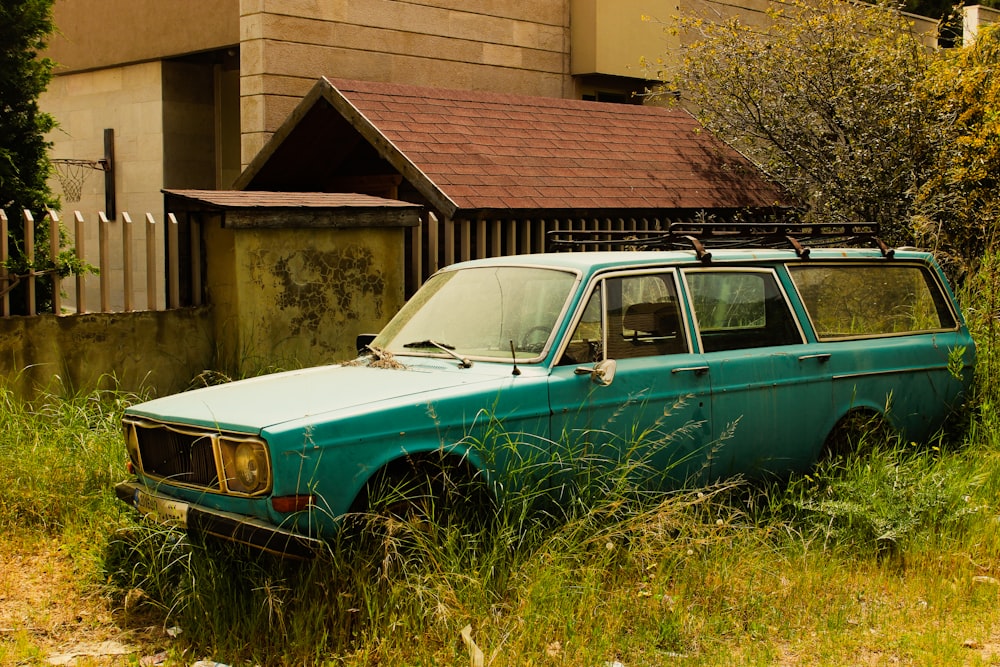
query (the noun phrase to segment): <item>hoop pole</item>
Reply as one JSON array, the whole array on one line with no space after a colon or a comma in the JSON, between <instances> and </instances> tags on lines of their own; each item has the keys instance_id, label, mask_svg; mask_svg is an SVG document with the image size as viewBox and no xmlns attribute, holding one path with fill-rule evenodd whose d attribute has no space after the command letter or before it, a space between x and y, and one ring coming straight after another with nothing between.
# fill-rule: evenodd
<instances>
[{"instance_id":1,"label":"hoop pole","mask_svg":"<svg viewBox=\"0 0 1000 667\"><path fill-rule=\"evenodd\" d=\"M115 164L114 153L114 132L113 128L106 128L104 131L104 150L105 154L104 161L105 201L105 207L108 217L112 219L116 218Z\"/></svg>"}]
</instances>

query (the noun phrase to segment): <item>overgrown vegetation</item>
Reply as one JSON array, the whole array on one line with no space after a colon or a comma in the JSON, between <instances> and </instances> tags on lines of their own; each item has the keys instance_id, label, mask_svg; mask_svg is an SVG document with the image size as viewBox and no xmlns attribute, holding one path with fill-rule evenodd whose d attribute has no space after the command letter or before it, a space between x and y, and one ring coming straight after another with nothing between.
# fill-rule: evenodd
<instances>
[{"instance_id":1,"label":"overgrown vegetation","mask_svg":"<svg viewBox=\"0 0 1000 667\"><path fill-rule=\"evenodd\" d=\"M104 596L123 630L156 624L174 635L160 634L148 651L166 650L171 665L208 657L228 664L461 664L481 650L484 664L656 665L683 658L685 664L854 664L880 660L924 664L987 664L1000 659L1000 616L995 603L1000 587L1000 539L995 528L1000 511L1000 426L993 413L998 391L993 300L1000 287L995 258L967 282L966 312L979 344L977 393L954 428L926 446L868 437L850 454L821 463L807 475L776 484L730 484L651 497L634 484L637 466L596 455L567 479L558 505L547 504L533 483L512 494L487 522L455 520L455 507L423 506L420 514L375 514L315 562L287 562L213 542L192 544L185 535L139 521L113 497L112 485L124 476L124 454L118 421L122 407L136 398L111 392L46 401L31 408L4 393L0 421L0 529L6 537L44 534L73 550L91 589ZM0 636L0 664L12 664L35 651L25 638L14 644ZM509 437L497 423L489 436L504 446ZM670 437L653 431L636 437Z\"/></svg>"},{"instance_id":2,"label":"overgrown vegetation","mask_svg":"<svg viewBox=\"0 0 1000 667\"><path fill-rule=\"evenodd\" d=\"M666 29L678 35L684 45L679 64L666 56L651 65L664 80L661 90L693 109L707 128L738 148L801 203L805 221L877 221L887 242L896 245L919 245L947 253L953 276L970 270L992 242L1000 211L997 177L1000 166L1000 95L1000 27L981 26L975 40L956 49L932 49L933 36L917 34L897 3L855 3L842 0L792 1L768 4L765 16L684 15Z\"/></svg>"},{"instance_id":3,"label":"overgrown vegetation","mask_svg":"<svg viewBox=\"0 0 1000 667\"><path fill-rule=\"evenodd\" d=\"M57 127L56 118L40 109L39 98L52 79L55 63L49 58L41 57L55 28L53 20L53 0L5 0L0 6L0 206L9 218L8 238L0 240L9 252L4 261L5 279L0 282L0 294L10 293L12 313L27 314L34 308L41 312L51 309L53 301L53 282L44 279L36 285L35 304L28 304L28 291L22 280L29 275L55 274L61 277L96 270L76 256L75 250L67 248L65 231L58 229L60 252L53 258L47 250L52 232L44 216L47 210L60 208L59 198L51 192L48 182L53 167L48 152L52 144L45 136ZM26 228L30 224L35 246L34 256L29 258L26 248ZM33 224L22 215L26 209L34 216Z\"/></svg>"}]
</instances>

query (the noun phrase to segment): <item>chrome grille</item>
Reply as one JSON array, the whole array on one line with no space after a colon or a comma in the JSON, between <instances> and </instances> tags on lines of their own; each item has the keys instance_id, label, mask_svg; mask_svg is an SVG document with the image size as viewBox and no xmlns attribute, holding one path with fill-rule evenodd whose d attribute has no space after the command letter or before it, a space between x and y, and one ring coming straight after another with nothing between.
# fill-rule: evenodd
<instances>
[{"instance_id":1,"label":"chrome grille","mask_svg":"<svg viewBox=\"0 0 1000 667\"><path fill-rule=\"evenodd\" d=\"M135 427L142 470L146 474L164 479L174 483L210 488L214 490L220 490L219 474L214 452L213 433L195 433L176 430L166 425L135 422L130 426Z\"/></svg>"}]
</instances>

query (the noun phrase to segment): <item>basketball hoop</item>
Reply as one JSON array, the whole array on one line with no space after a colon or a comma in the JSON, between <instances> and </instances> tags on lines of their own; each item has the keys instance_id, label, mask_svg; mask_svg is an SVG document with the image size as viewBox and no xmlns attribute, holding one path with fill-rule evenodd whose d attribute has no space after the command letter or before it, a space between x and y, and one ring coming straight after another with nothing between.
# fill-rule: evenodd
<instances>
[{"instance_id":1,"label":"basketball hoop","mask_svg":"<svg viewBox=\"0 0 1000 667\"><path fill-rule=\"evenodd\" d=\"M84 183L91 170L102 171L108 171L109 163L107 159L96 160L61 158L52 158L51 162L55 168L57 177L60 183L66 202L73 203L80 201Z\"/></svg>"}]
</instances>

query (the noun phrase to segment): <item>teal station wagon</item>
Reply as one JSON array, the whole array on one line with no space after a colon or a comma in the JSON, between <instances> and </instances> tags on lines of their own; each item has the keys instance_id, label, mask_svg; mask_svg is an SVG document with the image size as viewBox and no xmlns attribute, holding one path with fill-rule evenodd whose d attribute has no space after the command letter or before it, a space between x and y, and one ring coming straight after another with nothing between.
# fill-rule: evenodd
<instances>
[{"instance_id":1,"label":"teal station wagon","mask_svg":"<svg viewBox=\"0 0 1000 667\"><path fill-rule=\"evenodd\" d=\"M367 485L385 470L410 470L425 457L482 480L497 496L519 483L516 472L527 457L539 465L588 465L587 448L614 445L623 457L642 456L657 485L669 488L737 475L756 477L807 470L853 415L879 416L909 441L931 437L961 400L971 380L975 348L942 272L929 254L915 251L845 248L739 249L706 249L694 238L695 250L573 252L504 257L455 264L434 274L353 362L269 375L157 399L129 408L123 422L133 478L116 486L120 498L156 520L283 554L306 556L336 532L345 513L366 510ZM580 459L567 461L564 452L580 451ZM490 441L499 424L504 437Z\"/></svg>"}]
</instances>

